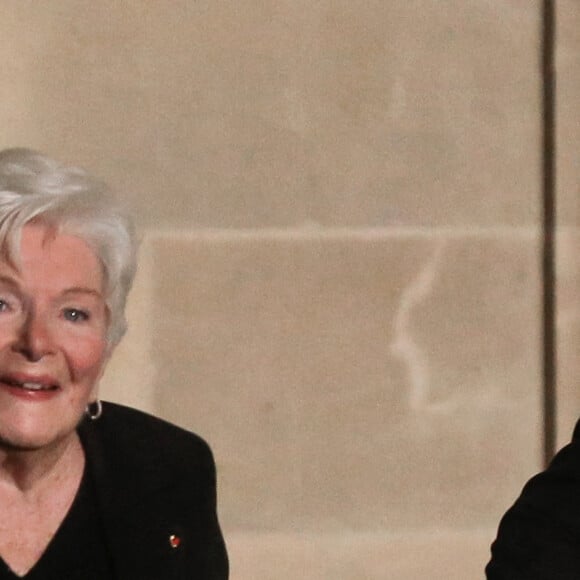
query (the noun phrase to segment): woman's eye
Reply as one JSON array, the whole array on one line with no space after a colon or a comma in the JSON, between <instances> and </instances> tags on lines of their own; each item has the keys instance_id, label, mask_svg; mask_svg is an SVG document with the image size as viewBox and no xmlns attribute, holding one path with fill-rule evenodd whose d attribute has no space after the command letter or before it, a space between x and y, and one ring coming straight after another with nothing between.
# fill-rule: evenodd
<instances>
[{"instance_id":1,"label":"woman's eye","mask_svg":"<svg viewBox=\"0 0 580 580\"><path fill-rule=\"evenodd\" d=\"M8 301L6 299L0 298L0 312L4 312L9 310L10 309L10 305Z\"/></svg>"},{"instance_id":2,"label":"woman's eye","mask_svg":"<svg viewBox=\"0 0 580 580\"><path fill-rule=\"evenodd\" d=\"M89 320L89 313L83 310L78 309L74 308L68 308L63 311L64 318L69 321L74 322L81 322Z\"/></svg>"}]
</instances>

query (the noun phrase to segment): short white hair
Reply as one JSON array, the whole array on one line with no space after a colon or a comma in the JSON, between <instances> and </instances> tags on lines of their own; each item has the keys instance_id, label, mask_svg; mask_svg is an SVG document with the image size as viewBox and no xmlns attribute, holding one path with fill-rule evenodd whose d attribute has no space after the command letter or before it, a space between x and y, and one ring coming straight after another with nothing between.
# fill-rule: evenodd
<instances>
[{"instance_id":1,"label":"short white hair","mask_svg":"<svg viewBox=\"0 0 580 580\"><path fill-rule=\"evenodd\" d=\"M125 308L127 297L133 281L136 269L137 242L133 224L126 212L117 205L105 184L89 175L83 169L63 165L34 150L22 148L0 150L0 255L18 268L21 234L23 226L31 222L44 224L58 232L79 237L95 252L103 267L105 299L110 318L107 335L110 350L120 341L126 330Z\"/></svg>"}]
</instances>

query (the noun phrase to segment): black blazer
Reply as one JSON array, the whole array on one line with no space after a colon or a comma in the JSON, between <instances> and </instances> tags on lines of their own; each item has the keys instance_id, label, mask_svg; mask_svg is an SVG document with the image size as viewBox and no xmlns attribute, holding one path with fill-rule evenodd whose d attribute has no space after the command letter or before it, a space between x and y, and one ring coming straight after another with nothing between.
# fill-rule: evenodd
<instances>
[{"instance_id":1,"label":"black blazer","mask_svg":"<svg viewBox=\"0 0 580 580\"><path fill-rule=\"evenodd\" d=\"M216 512L216 481L214 461L208 445L198 436L144 413L112 403L103 403L103 415L97 421L83 420L78 430L87 458L87 465L94 482L98 502L116 580L226 580L228 576L228 559Z\"/></svg>"},{"instance_id":2,"label":"black blazer","mask_svg":"<svg viewBox=\"0 0 580 580\"><path fill-rule=\"evenodd\" d=\"M487 579L495 580L580 580L580 421L576 426L572 442L558 453L546 471L534 477L527 483L518 499L501 520L497 538L492 546L492 558L486 569Z\"/></svg>"}]
</instances>

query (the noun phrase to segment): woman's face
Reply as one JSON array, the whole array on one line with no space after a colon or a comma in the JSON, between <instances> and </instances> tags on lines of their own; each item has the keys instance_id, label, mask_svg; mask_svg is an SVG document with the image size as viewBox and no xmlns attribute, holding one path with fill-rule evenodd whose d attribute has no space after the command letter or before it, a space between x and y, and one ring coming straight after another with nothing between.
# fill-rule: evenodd
<instances>
[{"instance_id":1,"label":"woman's face","mask_svg":"<svg viewBox=\"0 0 580 580\"><path fill-rule=\"evenodd\" d=\"M42 449L61 443L72 437L87 404L93 397L106 360L106 337L108 316L103 294L103 274L99 260L93 252L80 238L63 234L56 234L41 225L28 224L22 230L20 269L16 270L6 262L0 260L0 446L21 449Z\"/></svg>"}]
</instances>

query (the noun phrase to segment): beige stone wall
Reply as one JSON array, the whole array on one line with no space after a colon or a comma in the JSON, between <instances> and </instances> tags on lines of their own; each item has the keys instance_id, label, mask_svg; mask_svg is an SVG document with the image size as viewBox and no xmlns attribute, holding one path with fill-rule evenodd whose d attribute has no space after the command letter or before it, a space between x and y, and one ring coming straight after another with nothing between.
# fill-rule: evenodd
<instances>
[{"instance_id":1,"label":"beige stone wall","mask_svg":"<svg viewBox=\"0 0 580 580\"><path fill-rule=\"evenodd\" d=\"M558 0L558 27L559 39L556 60L558 75L557 139L558 217L559 228L558 243L558 325L559 403L558 422L559 445L563 445L570 438L571 432L580 413L580 388L578 378L580 367L580 300L580 262L578 250L580 241L580 118L577 105L580 92L580 6L572 0Z\"/></svg>"},{"instance_id":2,"label":"beige stone wall","mask_svg":"<svg viewBox=\"0 0 580 580\"><path fill-rule=\"evenodd\" d=\"M0 146L27 145L87 167L110 182L134 206L143 237L141 266L129 309L131 328L103 382L104 396L148 410L201 433L213 445L219 472L220 512L231 555L233 580L480 578L499 517L541 462L541 368L539 243L541 134L539 55L541 2L533 0L321 0L71 1L23 2L0 0L0 48L4 57L0 101ZM577 239L576 107L579 9L575 1L558 2L567 20L559 60L563 72L560 192L566 213L561 259L566 274L563 349L568 374L562 396L580 409L580 396L573 383L574 337L579 332L575 286L580 270L573 250ZM568 424L574 411L562 411Z\"/></svg>"}]
</instances>

